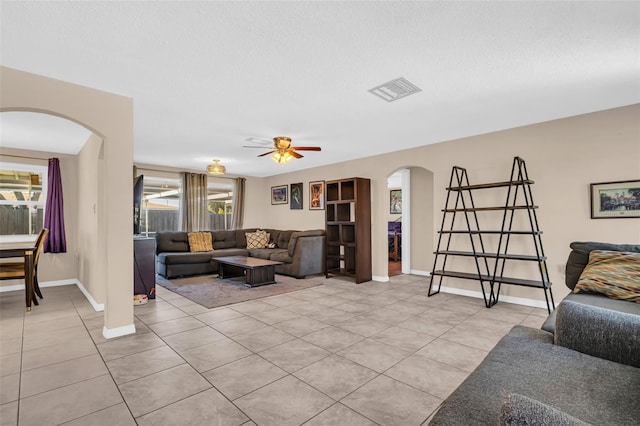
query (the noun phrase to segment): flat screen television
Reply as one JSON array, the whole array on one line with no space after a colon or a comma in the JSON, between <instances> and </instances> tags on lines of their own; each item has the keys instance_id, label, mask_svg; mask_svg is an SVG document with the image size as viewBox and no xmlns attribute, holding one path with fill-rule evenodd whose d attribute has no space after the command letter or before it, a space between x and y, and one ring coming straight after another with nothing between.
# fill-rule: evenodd
<instances>
[{"instance_id":1,"label":"flat screen television","mask_svg":"<svg viewBox=\"0 0 640 426\"><path fill-rule=\"evenodd\" d=\"M134 178L133 193L133 232L135 236L141 233L141 212L143 193L143 175L140 175Z\"/></svg>"}]
</instances>

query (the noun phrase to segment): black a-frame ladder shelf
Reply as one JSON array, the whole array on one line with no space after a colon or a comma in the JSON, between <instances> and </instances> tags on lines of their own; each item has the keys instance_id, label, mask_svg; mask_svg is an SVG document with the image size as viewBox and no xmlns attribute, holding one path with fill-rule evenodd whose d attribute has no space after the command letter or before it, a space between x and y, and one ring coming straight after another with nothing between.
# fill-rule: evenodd
<instances>
[{"instance_id":1,"label":"black a-frame ladder shelf","mask_svg":"<svg viewBox=\"0 0 640 426\"><path fill-rule=\"evenodd\" d=\"M447 193L437 248L429 286L428 297L439 293L444 277L479 280L481 287L485 305L488 309L498 302L502 284L540 288L544 290L547 308L550 313L555 307L541 237L536 211L538 207L534 203L531 187L534 182L529 179L524 159L515 156L509 181L470 185L466 169L457 166L453 167ZM492 207L476 207L473 196L475 191L499 189L507 194L503 205ZM533 263L529 277L534 279L513 278L504 275L507 263L520 261ZM479 215L485 223L494 224L489 229L481 229ZM499 199L500 193L492 196L485 194L482 199ZM502 212L496 217L487 217L490 213L479 212ZM460 257L473 258L473 263L462 261ZM455 250L463 243L466 250ZM453 270L462 268L465 272ZM516 252L526 251L527 255Z\"/></svg>"}]
</instances>

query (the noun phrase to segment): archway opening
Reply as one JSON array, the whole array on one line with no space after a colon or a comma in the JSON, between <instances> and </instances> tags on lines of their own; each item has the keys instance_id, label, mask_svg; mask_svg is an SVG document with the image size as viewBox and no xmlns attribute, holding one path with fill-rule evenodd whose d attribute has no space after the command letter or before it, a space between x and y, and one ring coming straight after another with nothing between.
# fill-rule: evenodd
<instances>
[{"instance_id":1,"label":"archway opening","mask_svg":"<svg viewBox=\"0 0 640 426\"><path fill-rule=\"evenodd\" d=\"M389 196L388 204L386 234L385 239L388 249L388 276L392 277L400 274L408 274L429 276L433 261L434 231L433 173L422 167L408 166L399 168L387 176L387 188Z\"/></svg>"}]
</instances>

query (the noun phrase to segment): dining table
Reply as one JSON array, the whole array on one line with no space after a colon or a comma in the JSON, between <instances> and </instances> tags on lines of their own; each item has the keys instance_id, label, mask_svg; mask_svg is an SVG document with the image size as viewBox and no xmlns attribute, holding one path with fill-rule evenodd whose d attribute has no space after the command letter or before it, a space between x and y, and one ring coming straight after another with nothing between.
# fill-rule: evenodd
<instances>
[{"instance_id":1,"label":"dining table","mask_svg":"<svg viewBox=\"0 0 640 426\"><path fill-rule=\"evenodd\" d=\"M0 243L0 258L17 258L19 257L24 259L25 295L26 311L31 311L32 301L35 305L39 305L35 295L34 281L35 277L34 272L34 263L37 246L33 243L23 243ZM0 269L2 265L0 262Z\"/></svg>"}]
</instances>

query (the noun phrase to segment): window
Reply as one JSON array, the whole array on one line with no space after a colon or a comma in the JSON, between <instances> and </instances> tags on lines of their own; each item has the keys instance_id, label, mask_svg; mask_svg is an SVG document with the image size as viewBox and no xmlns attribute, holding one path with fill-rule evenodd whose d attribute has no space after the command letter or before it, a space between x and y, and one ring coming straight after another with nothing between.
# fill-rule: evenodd
<instances>
[{"instance_id":1,"label":"window","mask_svg":"<svg viewBox=\"0 0 640 426\"><path fill-rule=\"evenodd\" d=\"M181 226L179 213L181 181L178 176L172 178L170 173L166 173L166 177L154 176L143 172L145 169L140 169L143 179L143 193L141 211L141 223L140 230L141 234L149 236L161 231L179 231ZM208 230L223 230L230 229L232 218L233 185L229 179L208 178L207 205L209 215Z\"/></svg>"},{"instance_id":2,"label":"window","mask_svg":"<svg viewBox=\"0 0 640 426\"><path fill-rule=\"evenodd\" d=\"M180 180L177 178L165 178L150 176L145 174L143 180L143 194L141 218L141 233L148 236L160 231L176 231L180 229L179 214L179 204Z\"/></svg>"},{"instance_id":3,"label":"window","mask_svg":"<svg viewBox=\"0 0 640 426\"><path fill-rule=\"evenodd\" d=\"M6 163L0 163L0 240L5 241L17 241L30 240L36 237L43 227L46 198L47 166Z\"/></svg>"},{"instance_id":4,"label":"window","mask_svg":"<svg viewBox=\"0 0 640 426\"><path fill-rule=\"evenodd\" d=\"M209 214L209 224L208 229L213 230L225 230L230 229L232 218L232 207L233 197L232 184L222 183L209 179L208 184L208 201L207 205Z\"/></svg>"}]
</instances>

